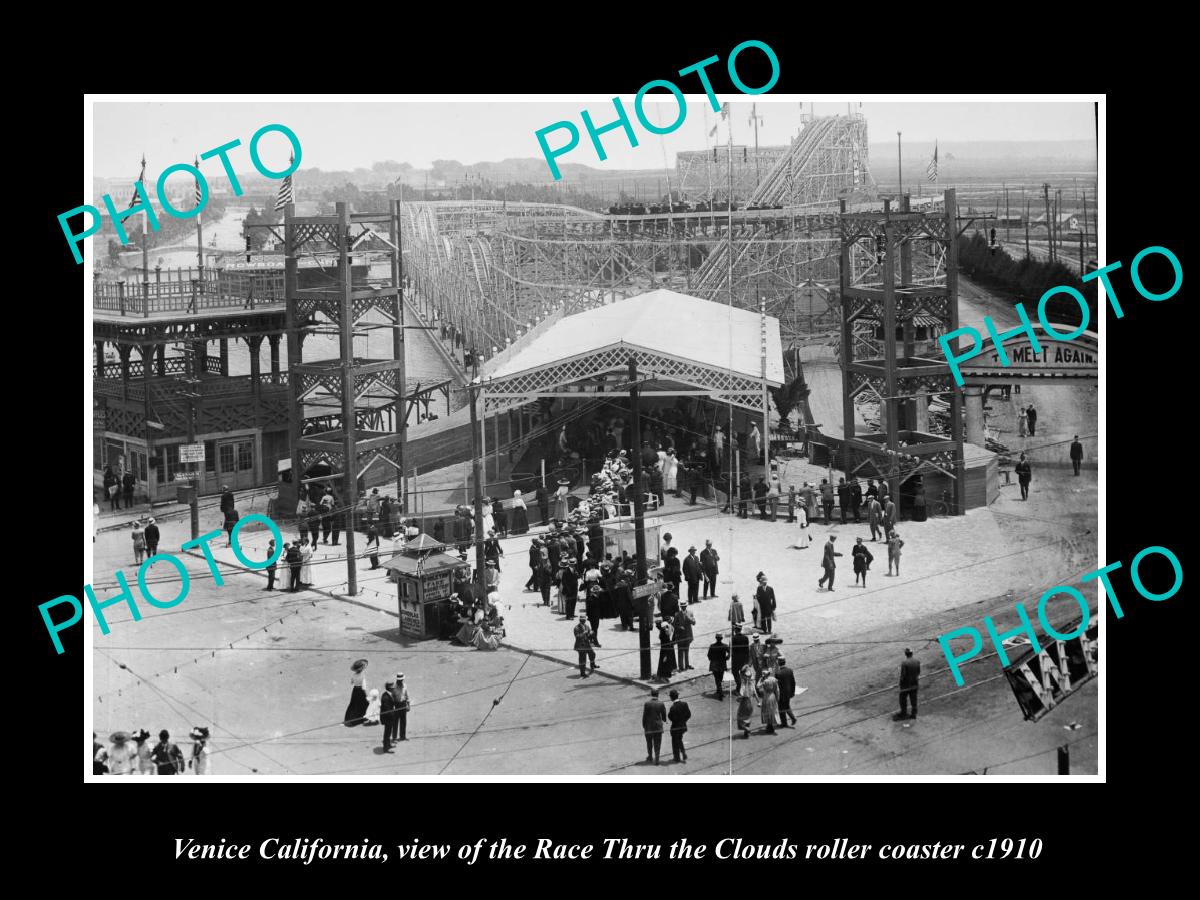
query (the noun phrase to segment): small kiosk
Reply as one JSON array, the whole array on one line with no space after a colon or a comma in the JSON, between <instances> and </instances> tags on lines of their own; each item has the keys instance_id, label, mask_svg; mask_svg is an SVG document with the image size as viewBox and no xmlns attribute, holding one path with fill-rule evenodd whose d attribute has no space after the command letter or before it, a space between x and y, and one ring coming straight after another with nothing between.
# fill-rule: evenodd
<instances>
[{"instance_id":1,"label":"small kiosk","mask_svg":"<svg viewBox=\"0 0 1200 900\"><path fill-rule=\"evenodd\" d=\"M451 595L456 571L470 569L460 559L445 552L445 545L424 534L420 534L407 542L402 553L383 563L390 580L398 585L398 601L401 633L419 638L438 638L448 629L452 630L457 624L452 615Z\"/></svg>"},{"instance_id":2,"label":"small kiosk","mask_svg":"<svg viewBox=\"0 0 1200 900\"><path fill-rule=\"evenodd\" d=\"M624 550L632 557L636 557L636 530L633 516L620 516L601 522L604 538L604 554L611 554L613 559L619 561ZM648 565L653 566L658 558L660 542L660 523L658 517L644 517L644 523L646 552Z\"/></svg>"}]
</instances>

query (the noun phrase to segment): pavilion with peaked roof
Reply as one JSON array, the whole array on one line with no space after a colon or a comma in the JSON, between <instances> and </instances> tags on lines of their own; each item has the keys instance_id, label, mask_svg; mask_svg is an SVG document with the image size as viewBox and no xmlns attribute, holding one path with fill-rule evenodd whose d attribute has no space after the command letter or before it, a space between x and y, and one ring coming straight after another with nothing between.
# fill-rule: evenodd
<instances>
[{"instance_id":1,"label":"pavilion with peaked roof","mask_svg":"<svg viewBox=\"0 0 1200 900\"><path fill-rule=\"evenodd\" d=\"M561 318L525 346L500 359L484 374L482 388L484 415L503 412L545 398L585 400L608 392L625 394L629 360L636 360L639 378L651 378L642 387L643 399L685 396L705 397L747 411L766 423L769 406L768 387L782 386L785 378L778 318L660 288L634 297Z\"/></svg>"}]
</instances>

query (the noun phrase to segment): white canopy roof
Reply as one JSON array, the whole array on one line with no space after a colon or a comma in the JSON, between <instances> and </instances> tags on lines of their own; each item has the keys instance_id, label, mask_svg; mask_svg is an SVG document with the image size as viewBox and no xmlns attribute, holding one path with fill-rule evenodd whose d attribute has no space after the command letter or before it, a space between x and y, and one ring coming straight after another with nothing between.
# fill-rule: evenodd
<instances>
[{"instance_id":1,"label":"white canopy roof","mask_svg":"<svg viewBox=\"0 0 1200 900\"><path fill-rule=\"evenodd\" d=\"M562 318L490 374L495 379L506 378L599 349L624 344L734 372L756 380L762 378L762 320L759 313L659 288L638 296ZM777 318L766 316L766 381L776 387L785 381L779 323Z\"/></svg>"}]
</instances>

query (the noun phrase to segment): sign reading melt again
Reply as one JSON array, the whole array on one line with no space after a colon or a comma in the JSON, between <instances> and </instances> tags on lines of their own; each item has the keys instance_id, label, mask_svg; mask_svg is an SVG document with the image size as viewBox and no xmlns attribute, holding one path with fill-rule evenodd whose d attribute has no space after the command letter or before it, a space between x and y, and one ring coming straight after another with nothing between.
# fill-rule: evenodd
<instances>
[{"instance_id":1,"label":"sign reading melt again","mask_svg":"<svg viewBox=\"0 0 1200 900\"><path fill-rule=\"evenodd\" d=\"M1041 377L1059 375L1067 377L1098 376L1098 336L1091 332L1085 332L1072 341L1058 340L1048 335L1038 324L1034 324L1041 352L1035 351L1029 338L1023 334L1003 344L1011 364L1006 366L995 351L983 353L960 366L963 377L1003 375L1008 378L1032 375Z\"/></svg>"},{"instance_id":2,"label":"sign reading melt again","mask_svg":"<svg viewBox=\"0 0 1200 900\"><path fill-rule=\"evenodd\" d=\"M1079 637L1043 644L1041 651L1036 653L1031 648L1005 668L1005 674L1026 720L1037 721L1098 674L1098 624L1094 621ZM1070 631L1079 627L1077 623Z\"/></svg>"}]
</instances>

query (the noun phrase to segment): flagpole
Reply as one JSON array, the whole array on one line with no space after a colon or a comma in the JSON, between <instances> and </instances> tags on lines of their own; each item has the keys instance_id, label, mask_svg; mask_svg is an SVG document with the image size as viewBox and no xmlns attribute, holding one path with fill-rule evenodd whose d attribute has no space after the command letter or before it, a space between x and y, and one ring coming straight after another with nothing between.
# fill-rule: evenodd
<instances>
[{"instance_id":1,"label":"flagpole","mask_svg":"<svg viewBox=\"0 0 1200 900\"><path fill-rule=\"evenodd\" d=\"M898 172L899 186L898 197L903 196L902 158L901 141L901 132L897 130L898 146Z\"/></svg>"},{"instance_id":2,"label":"flagpole","mask_svg":"<svg viewBox=\"0 0 1200 900\"><path fill-rule=\"evenodd\" d=\"M197 227L198 274L197 294L202 296L204 285L204 261L203 242L202 219L202 212L199 212L196 217ZM197 204L199 205L201 199L199 195L199 184L197 181ZM198 170L198 159L195 159L195 166Z\"/></svg>"},{"instance_id":3,"label":"flagpole","mask_svg":"<svg viewBox=\"0 0 1200 900\"><path fill-rule=\"evenodd\" d=\"M143 315L148 315L149 309L148 286L148 243L149 239L148 216L145 205L149 201L143 196L139 196L144 205L142 212L143 238L142 242L143 270ZM144 195L144 180L146 161L143 153L141 172L138 182L143 188L142 194ZM135 196L139 194L135 185Z\"/></svg>"}]
</instances>

